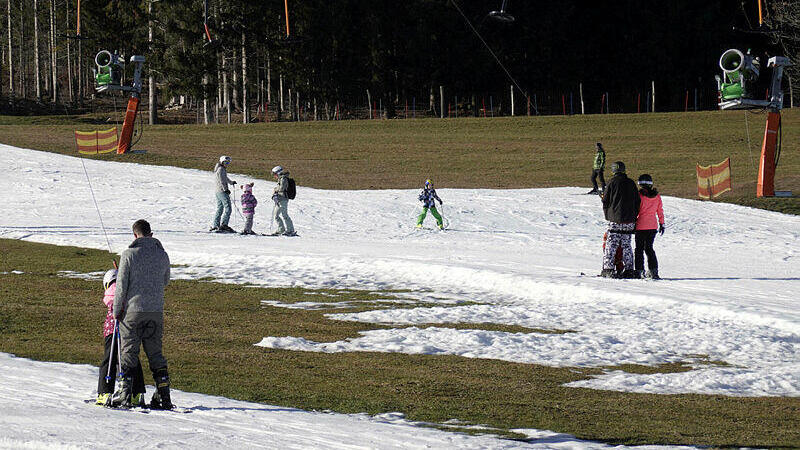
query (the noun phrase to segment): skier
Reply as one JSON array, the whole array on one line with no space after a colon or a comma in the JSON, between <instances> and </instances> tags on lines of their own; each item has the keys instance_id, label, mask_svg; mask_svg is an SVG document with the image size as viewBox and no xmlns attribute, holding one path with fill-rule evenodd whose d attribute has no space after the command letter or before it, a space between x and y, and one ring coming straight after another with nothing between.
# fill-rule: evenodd
<instances>
[{"instance_id":1,"label":"skier","mask_svg":"<svg viewBox=\"0 0 800 450\"><path fill-rule=\"evenodd\" d=\"M252 190L254 183L249 183L242 186L243 192L241 196L242 213L245 219L245 223L243 231L240 233L243 235L252 235L256 234L252 229L254 215L254 211L257 205L257 200L252 193Z\"/></svg>"},{"instance_id":2,"label":"skier","mask_svg":"<svg viewBox=\"0 0 800 450\"><path fill-rule=\"evenodd\" d=\"M605 189L606 185L603 172L605 164L605 152L600 142L596 142L596 153L593 164L593 170L590 178L594 188L586 194L597 194L602 193ZM599 177L601 184L601 189L598 190L597 178Z\"/></svg>"},{"instance_id":3,"label":"skier","mask_svg":"<svg viewBox=\"0 0 800 450\"><path fill-rule=\"evenodd\" d=\"M104 293L103 302L107 308L107 313L103 328L104 338L104 358L99 371L99 375L96 404L103 406L110 405L110 398L114 390L116 370L118 363L118 350L120 344L116 341L120 337L116 333L114 316L112 311L116 287L117 269L110 269L105 274L103 280ZM145 402L145 388L141 364L138 359L132 374L133 381L131 405L136 406L143 406Z\"/></svg>"},{"instance_id":4,"label":"skier","mask_svg":"<svg viewBox=\"0 0 800 450\"><path fill-rule=\"evenodd\" d=\"M421 227L429 209L437 222L437 226L440 230L444 228L442 218L435 206L435 201L438 200L441 206L443 202L438 196L434 188L432 180L426 179L423 190L421 192L418 197L419 201L423 201L423 209L417 220L416 228L423 228Z\"/></svg>"},{"instance_id":5,"label":"skier","mask_svg":"<svg viewBox=\"0 0 800 450\"><path fill-rule=\"evenodd\" d=\"M228 226L229 219L231 214L231 203L229 185L235 185L236 181L229 180L227 173L227 167L231 161L231 156L221 156L218 162L215 166L214 171L216 190L215 194L217 203L217 207L213 223L210 231L215 232L234 232L234 230Z\"/></svg>"},{"instance_id":6,"label":"skier","mask_svg":"<svg viewBox=\"0 0 800 450\"><path fill-rule=\"evenodd\" d=\"M635 270L638 278L644 278L644 254L647 255L649 273L648 276L653 279L660 279L658 272L658 263L653 245L657 232L663 235L664 231L664 214L661 196L653 186L653 178L648 174L643 174L638 178L639 192L641 204L636 224L635 239ZM658 220L656 223L656 215Z\"/></svg>"},{"instance_id":7,"label":"skier","mask_svg":"<svg viewBox=\"0 0 800 450\"><path fill-rule=\"evenodd\" d=\"M289 171L279 165L272 168L272 174L277 181L277 185L274 189L272 198L275 204L273 215L273 219L277 222L278 228L272 235L296 236L292 220L288 214L288 207L289 197L288 193L289 185Z\"/></svg>"},{"instance_id":8,"label":"skier","mask_svg":"<svg viewBox=\"0 0 800 450\"><path fill-rule=\"evenodd\" d=\"M633 251L631 247L631 234L635 232L636 222L640 207L640 199L635 182L626 176L624 162L618 161L612 164L612 171L614 175L604 190L602 199L605 218L608 222L608 237L604 254L601 276L616 278L635 278ZM614 264L615 256L618 247L622 247L624 271L620 274L616 272Z\"/></svg>"},{"instance_id":9,"label":"skier","mask_svg":"<svg viewBox=\"0 0 800 450\"><path fill-rule=\"evenodd\" d=\"M121 341L121 373L116 382L117 386L112 398L112 406L126 406L131 404L132 374L138 360L139 348L143 345L157 390L151 399L150 407L156 409L172 409L167 361L162 353L164 290L170 279L170 266L169 257L158 240L152 237L150 224L141 218L135 222L132 227L135 240L122 254L120 258L116 291L114 299L113 314L118 323Z\"/></svg>"}]
</instances>

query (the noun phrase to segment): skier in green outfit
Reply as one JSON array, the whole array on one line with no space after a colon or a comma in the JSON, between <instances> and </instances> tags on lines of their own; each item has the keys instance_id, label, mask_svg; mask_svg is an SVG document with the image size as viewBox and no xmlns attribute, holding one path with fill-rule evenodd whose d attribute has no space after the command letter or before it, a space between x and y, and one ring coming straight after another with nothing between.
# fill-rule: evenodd
<instances>
[{"instance_id":1,"label":"skier in green outfit","mask_svg":"<svg viewBox=\"0 0 800 450\"><path fill-rule=\"evenodd\" d=\"M596 145L596 154L593 163L593 169L591 177L591 181L594 187L586 194L602 194L605 189L606 185L603 173L605 164L605 152L600 141ZM601 184L601 189L598 190L597 178L599 177Z\"/></svg>"},{"instance_id":2,"label":"skier in green outfit","mask_svg":"<svg viewBox=\"0 0 800 450\"><path fill-rule=\"evenodd\" d=\"M425 182L424 187L418 198L423 202L423 209L418 218L416 228L422 228L422 224L429 209L437 221L437 227L440 229L444 229L443 221L442 217L435 207L435 201L438 200L441 206L442 201L438 196L433 186L433 182L429 178Z\"/></svg>"}]
</instances>

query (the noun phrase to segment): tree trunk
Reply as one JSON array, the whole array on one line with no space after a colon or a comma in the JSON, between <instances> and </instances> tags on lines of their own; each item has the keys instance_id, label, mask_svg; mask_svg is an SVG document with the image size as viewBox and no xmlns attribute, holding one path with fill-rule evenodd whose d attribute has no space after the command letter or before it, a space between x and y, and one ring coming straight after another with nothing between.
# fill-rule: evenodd
<instances>
[{"instance_id":1,"label":"tree trunk","mask_svg":"<svg viewBox=\"0 0 800 450\"><path fill-rule=\"evenodd\" d=\"M236 69L237 52L234 50L233 54L232 63L232 97L231 99L233 104L232 107L234 109L239 109L239 102L238 79L238 73Z\"/></svg>"},{"instance_id":2,"label":"tree trunk","mask_svg":"<svg viewBox=\"0 0 800 450\"><path fill-rule=\"evenodd\" d=\"M268 105L271 104L271 71L270 56L269 49L267 49L267 53L266 76L266 100Z\"/></svg>"},{"instance_id":3,"label":"tree trunk","mask_svg":"<svg viewBox=\"0 0 800 450\"><path fill-rule=\"evenodd\" d=\"M51 84L52 102L57 104L58 100L57 70L57 51L55 41L55 32L56 28L55 17L55 0L50 0L50 51L51 73L52 77Z\"/></svg>"},{"instance_id":4,"label":"tree trunk","mask_svg":"<svg viewBox=\"0 0 800 450\"><path fill-rule=\"evenodd\" d=\"M24 50L25 40L24 2L20 0L19 11L20 15L19 40L19 49L18 54L19 58L18 73L19 73L18 80L18 85L19 93L21 98L26 98L27 94L26 89L26 81Z\"/></svg>"},{"instance_id":5,"label":"tree trunk","mask_svg":"<svg viewBox=\"0 0 800 450\"><path fill-rule=\"evenodd\" d=\"M71 39L66 39L67 63L67 77L68 81L69 97L70 103L74 103L74 93L72 64L71 43L70 44ZM69 4L70 6L70 0L65 1L66 17L66 24L65 26L68 31L70 27L70 23L69 19L70 15Z\"/></svg>"},{"instance_id":6,"label":"tree trunk","mask_svg":"<svg viewBox=\"0 0 800 450\"><path fill-rule=\"evenodd\" d=\"M243 30L241 37L241 54L242 76L242 99L243 123L246 124L250 122L250 118L248 100L248 91L247 86L248 82L247 71L246 33Z\"/></svg>"},{"instance_id":7,"label":"tree trunk","mask_svg":"<svg viewBox=\"0 0 800 450\"><path fill-rule=\"evenodd\" d=\"M34 16L34 67L35 89L37 102L41 102L42 98L41 92L40 65L39 40L38 9L38 0L33 0Z\"/></svg>"},{"instance_id":8,"label":"tree trunk","mask_svg":"<svg viewBox=\"0 0 800 450\"><path fill-rule=\"evenodd\" d=\"M9 97L14 97L14 70L12 44L12 19L11 0L7 0L7 26L8 48L8 59L9 81Z\"/></svg>"},{"instance_id":9,"label":"tree trunk","mask_svg":"<svg viewBox=\"0 0 800 450\"><path fill-rule=\"evenodd\" d=\"M212 120L210 116L211 110L210 112L208 97L208 82L209 76L206 72L203 77L203 123L208 126Z\"/></svg>"},{"instance_id":10,"label":"tree trunk","mask_svg":"<svg viewBox=\"0 0 800 450\"><path fill-rule=\"evenodd\" d=\"M148 68L148 104L149 125L156 125L158 121L157 110L158 112L158 102L155 79L151 68L152 62ZM153 0L148 0L148 46L151 53L153 52Z\"/></svg>"},{"instance_id":11,"label":"tree trunk","mask_svg":"<svg viewBox=\"0 0 800 450\"><path fill-rule=\"evenodd\" d=\"M227 123L230 124L231 122L231 110L230 91L228 83L228 76L227 61L226 57L223 52L222 62L223 90L224 105L227 110Z\"/></svg>"}]
</instances>

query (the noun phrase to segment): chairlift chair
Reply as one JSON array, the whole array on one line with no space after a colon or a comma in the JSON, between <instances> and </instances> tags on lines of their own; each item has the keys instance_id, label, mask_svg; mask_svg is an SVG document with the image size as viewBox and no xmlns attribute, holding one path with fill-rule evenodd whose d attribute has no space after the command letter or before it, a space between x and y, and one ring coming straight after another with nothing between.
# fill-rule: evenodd
<instances>
[{"instance_id":1,"label":"chairlift chair","mask_svg":"<svg viewBox=\"0 0 800 450\"><path fill-rule=\"evenodd\" d=\"M515 21L515 17L509 13L507 11L509 0L502 0L501 8L499 10L495 10L488 13L488 17L499 22L506 23L511 23Z\"/></svg>"}]
</instances>

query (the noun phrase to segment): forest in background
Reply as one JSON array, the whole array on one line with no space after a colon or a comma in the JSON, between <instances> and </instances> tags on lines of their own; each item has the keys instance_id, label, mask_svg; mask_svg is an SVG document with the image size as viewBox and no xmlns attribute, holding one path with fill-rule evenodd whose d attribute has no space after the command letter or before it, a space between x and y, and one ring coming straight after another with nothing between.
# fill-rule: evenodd
<instances>
[{"instance_id":1,"label":"forest in background","mask_svg":"<svg viewBox=\"0 0 800 450\"><path fill-rule=\"evenodd\" d=\"M544 114L581 113L581 87L585 113L714 109L719 55L728 48L752 49L758 55L784 54L799 62L800 3L787 0L766 2L764 13L765 24L775 32L757 34L732 31L758 28L757 1L737 4L722 0L699 2L684 0L658 3L623 0L609 5L579 0L556 2L509 2L508 10L517 20L504 24L487 17L487 12L501 8L501 1L406 0L288 1L291 37L286 39L285 1L208 0L209 43L204 28L204 1L83 1L80 18L82 39L77 39L77 0L5 0L1 27L4 44L0 53L0 95L4 112L19 113L80 111L93 96L94 55L102 49L146 56L143 98L150 104L151 123L156 122L159 109L195 107L204 122L224 121L233 114L246 123L257 119L267 105L273 119L384 117L419 115ZM789 69L785 84L788 92L799 68L800 64ZM502 67L481 42L481 37L497 56ZM517 98L511 110L511 91Z\"/></svg>"}]
</instances>

